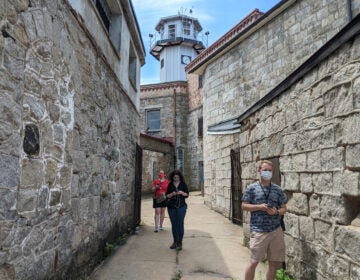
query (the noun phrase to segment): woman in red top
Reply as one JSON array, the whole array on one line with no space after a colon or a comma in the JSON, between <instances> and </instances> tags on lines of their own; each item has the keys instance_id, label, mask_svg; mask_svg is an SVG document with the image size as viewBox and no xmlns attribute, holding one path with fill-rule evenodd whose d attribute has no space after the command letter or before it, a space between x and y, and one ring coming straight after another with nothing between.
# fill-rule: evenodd
<instances>
[{"instance_id":1,"label":"woman in red top","mask_svg":"<svg viewBox=\"0 0 360 280\"><path fill-rule=\"evenodd\" d=\"M152 191L154 192L153 207L155 210L155 218L154 216L155 224L155 228L154 232L158 232L158 230L162 231L163 229L163 224L165 216L165 212L167 205L165 199L162 203L157 203L156 199L166 194L168 186L169 181L166 179L165 174L163 170L160 170L159 174L159 178L158 178L153 182Z\"/></svg>"}]
</instances>

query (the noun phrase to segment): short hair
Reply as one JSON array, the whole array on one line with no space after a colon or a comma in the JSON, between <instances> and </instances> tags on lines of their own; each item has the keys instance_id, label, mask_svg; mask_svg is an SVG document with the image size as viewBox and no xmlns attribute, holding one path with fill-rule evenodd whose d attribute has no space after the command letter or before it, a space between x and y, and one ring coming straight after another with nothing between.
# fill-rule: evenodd
<instances>
[{"instance_id":1,"label":"short hair","mask_svg":"<svg viewBox=\"0 0 360 280\"><path fill-rule=\"evenodd\" d=\"M258 161L258 169L260 169L264 163L265 163L271 166L272 167L273 167L273 163L271 161L267 160L262 160Z\"/></svg>"}]
</instances>

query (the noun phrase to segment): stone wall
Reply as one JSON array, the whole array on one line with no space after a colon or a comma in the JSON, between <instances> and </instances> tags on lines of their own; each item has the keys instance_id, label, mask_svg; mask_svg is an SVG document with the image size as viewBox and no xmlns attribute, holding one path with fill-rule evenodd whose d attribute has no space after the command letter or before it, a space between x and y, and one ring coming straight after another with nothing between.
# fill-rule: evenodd
<instances>
[{"instance_id":1,"label":"stone wall","mask_svg":"<svg viewBox=\"0 0 360 280\"><path fill-rule=\"evenodd\" d=\"M0 279L76 279L85 278L87 269L99 261L105 241L132 226L132 219L135 155L135 146L139 133L139 116L136 109L102 55L100 49L79 24L64 1L6 1L1 1L0 18L0 104L1 108L0 123L0 190L1 194L0 213Z\"/></svg>"},{"instance_id":2,"label":"stone wall","mask_svg":"<svg viewBox=\"0 0 360 280\"><path fill-rule=\"evenodd\" d=\"M281 184L288 197L288 212L285 216L287 255L287 270L298 279L360 279L360 257L359 253L360 227L360 187L359 183L360 173L360 126L360 35L354 40L348 42L276 99L243 122L244 127L238 142L242 156L242 177L244 186L256 178L254 159L280 157ZM249 214L246 215L245 235L249 238Z\"/></svg>"},{"instance_id":3,"label":"stone wall","mask_svg":"<svg viewBox=\"0 0 360 280\"><path fill-rule=\"evenodd\" d=\"M188 147L189 155L188 153L189 163L189 181L188 183L190 188L196 190L203 190L203 178L200 178L200 164L203 165L203 135L199 136L199 128L198 123L199 119L203 118L203 88L199 84L199 75L195 74L187 74L189 97L189 105L188 128Z\"/></svg>"},{"instance_id":4,"label":"stone wall","mask_svg":"<svg viewBox=\"0 0 360 280\"><path fill-rule=\"evenodd\" d=\"M188 152L188 146L187 142L188 136L188 109L189 103L187 82L170 82L158 84L141 86L140 110L142 133L155 137L173 142L175 151L179 148L183 148L185 153L184 175L187 183L189 181L190 173L190 169L189 165L190 159ZM160 109L160 114L161 130L151 131L146 129L146 111L150 109ZM145 172L152 174L152 166L147 166ZM179 168L178 162L175 162L176 168ZM143 187L145 188L145 182L143 182ZM173 165L170 170L173 171ZM170 166L170 161L167 165Z\"/></svg>"},{"instance_id":5,"label":"stone wall","mask_svg":"<svg viewBox=\"0 0 360 280\"><path fill-rule=\"evenodd\" d=\"M208 126L239 116L258 100L265 95L341 29L347 22L346 1L330 0L326 2L319 0L309 1L301 0L294 3L284 11L276 16L264 26L238 44L209 65L204 74L204 132ZM228 191L224 192L224 187L229 189L230 173L231 167L228 158L238 135L220 136L204 134L205 201L215 209L227 215L230 208L226 201L229 202ZM354 17L359 11L359 0L352 2Z\"/></svg>"}]
</instances>

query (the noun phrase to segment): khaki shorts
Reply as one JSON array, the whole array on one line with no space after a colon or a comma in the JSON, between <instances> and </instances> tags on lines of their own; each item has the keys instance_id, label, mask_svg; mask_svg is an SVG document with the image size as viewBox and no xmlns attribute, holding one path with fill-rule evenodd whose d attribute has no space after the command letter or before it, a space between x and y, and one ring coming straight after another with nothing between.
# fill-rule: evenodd
<instances>
[{"instance_id":1,"label":"khaki shorts","mask_svg":"<svg viewBox=\"0 0 360 280\"><path fill-rule=\"evenodd\" d=\"M251 259L258 262L263 262L266 258L268 261L279 262L285 262L285 246L283 232L280 226L275 231L271 232L252 232L250 237L250 241Z\"/></svg>"}]
</instances>

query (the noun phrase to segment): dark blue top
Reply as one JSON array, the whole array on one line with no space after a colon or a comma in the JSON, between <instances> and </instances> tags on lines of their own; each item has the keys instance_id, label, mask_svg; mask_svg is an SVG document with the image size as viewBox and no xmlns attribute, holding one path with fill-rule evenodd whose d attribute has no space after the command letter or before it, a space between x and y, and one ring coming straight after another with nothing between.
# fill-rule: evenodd
<instances>
[{"instance_id":1,"label":"dark blue top","mask_svg":"<svg viewBox=\"0 0 360 280\"><path fill-rule=\"evenodd\" d=\"M272 207L280 208L282 204L286 204L287 202L286 198L283 191L277 184L271 183L270 187L261 186L259 182L255 182L248 186L242 200L248 203L253 204L260 204L265 203ZM270 215L263 211L251 211L250 228L251 232L270 232L276 230L280 225L280 219L281 219L279 215L276 216Z\"/></svg>"},{"instance_id":2,"label":"dark blue top","mask_svg":"<svg viewBox=\"0 0 360 280\"><path fill-rule=\"evenodd\" d=\"M180 208L187 205L186 204L185 199L189 196L185 197L182 195L176 195L168 199L167 206L167 207L171 209ZM167 193L165 194L169 194L175 191L175 192L180 190L188 194L189 194L189 192L186 183L182 182L181 181L177 189L171 181L168 186Z\"/></svg>"}]
</instances>

